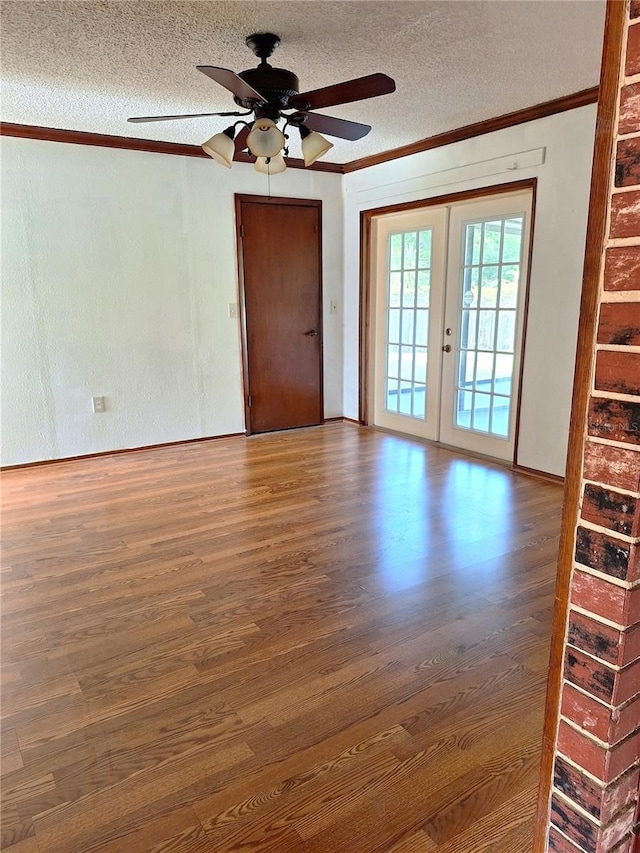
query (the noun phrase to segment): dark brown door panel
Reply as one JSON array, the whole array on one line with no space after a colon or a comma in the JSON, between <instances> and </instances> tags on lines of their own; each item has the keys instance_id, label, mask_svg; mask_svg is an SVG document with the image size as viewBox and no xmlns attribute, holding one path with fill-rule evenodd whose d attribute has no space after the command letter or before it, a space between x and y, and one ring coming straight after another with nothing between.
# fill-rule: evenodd
<instances>
[{"instance_id":1,"label":"dark brown door panel","mask_svg":"<svg viewBox=\"0 0 640 853\"><path fill-rule=\"evenodd\" d=\"M252 198L244 196L237 199L240 277L244 330L245 390L247 401L247 428L252 433L319 424L323 418L322 385L322 339L320 203L301 200Z\"/></svg>"}]
</instances>

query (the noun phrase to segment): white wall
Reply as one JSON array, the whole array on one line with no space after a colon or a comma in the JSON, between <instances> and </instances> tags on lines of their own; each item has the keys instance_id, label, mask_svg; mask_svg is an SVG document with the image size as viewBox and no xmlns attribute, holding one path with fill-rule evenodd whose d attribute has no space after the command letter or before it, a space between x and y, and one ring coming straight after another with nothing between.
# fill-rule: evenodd
<instances>
[{"instance_id":1,"label":"white wall","mask_svg":"<svg viewBox=\"0 0 640 853\"><path fill-rule=\"evenodd\" d=\"M235 164L230 172L209 160L2 137L2 409L3 465L13 464L244 431L238 320L228 319L227 304L238 301L233 193L264 194L267 180L246 164ZM323 199L325 412L327 417L342 415L343 354L342 339L343 214L340 175L292 170L271 179L273 195ZM107 412L93 415L90 397L105 395ZM338 314L329 314L329 301L338 302Z\"/></svg>"},{"instance_id":2,"label":"white wall","mask_svg":"<svg viewBox=\"0 0 640 853\"><path fill-rule=\"evenodd\" d=\"M344 178L345 220L344 415L353 419L358 417L359 217L363 210L533 177L538 178L528 323L526 344L518 463L522 465L555 474L564 474L571 399L596 112L595 104L348 174Z\"/></svg>"},{"instance_id":3,"label":"white wall","mask_svg":"<svg viewBox=\"0 0 640 853\"><path fill-rule=\"evenodd\" d=\"M2 428L4 465L243 431L244 427L238 322L227 317L227 303L237 301L233 193L259 193L267 188L251 166L236 163L229 172L208 160L2 137ZM359 215L362 210L536 176L538 188L518 462L523 465L557 474L564 472L596 108L589 106L345 175L289 170L271 181L274 194L323 199L325 415L358 418ZM107 397L107 413L94 416L90 409L91 396ZM338 314L329 314L330 299L338 302Z\"/></svg>"}]
</instances>

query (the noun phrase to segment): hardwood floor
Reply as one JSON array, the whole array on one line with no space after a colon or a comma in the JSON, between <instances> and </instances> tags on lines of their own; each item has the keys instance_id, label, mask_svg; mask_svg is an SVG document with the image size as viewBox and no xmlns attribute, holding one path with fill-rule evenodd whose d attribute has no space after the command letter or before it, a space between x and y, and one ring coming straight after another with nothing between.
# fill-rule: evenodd
<instances>
[{"instance_id":1,"label":"hardwood floor","mask_svg":"<svg viewBox=\"0 0 640 853\"><path fill-rule=\"evenodd\" d=\"M195 853L527 853L531 848L562 487L447 451L342 423L313 429L193 444L6 472L3 477L2 846L16 853Z\"/></svg>"}]
</instances>

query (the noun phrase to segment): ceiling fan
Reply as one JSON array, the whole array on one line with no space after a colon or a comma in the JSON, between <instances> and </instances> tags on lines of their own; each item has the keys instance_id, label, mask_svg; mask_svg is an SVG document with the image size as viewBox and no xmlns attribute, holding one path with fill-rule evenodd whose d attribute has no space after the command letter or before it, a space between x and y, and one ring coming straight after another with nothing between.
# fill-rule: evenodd
<instances>
[{"instance_id":1,"label":"ceiling fan","mask_svg":"<svg viewBox=\"0 0 640 853\"><path fill-rule=\"evenodd\" d=\"M256 157L256 169L272 174L286 169L283 155L288 154L286 129L291 126L299 129L305 166L309 166L333 146L320 133L352 141L366 136L372 130L369 125L316 113L314 110L371 98L395 91L395 81L385 74L377 73L300 94L298 77L292 71L272 67L267 61L280 43L280 37L271 33L258 33L246 37L246 44L261 61L258 67L237 73L225 68L201 65L196 68L231 92L237 105L245 109L245 113L237 111L184 115L135 117L127 120L136 123L217 116L243 117L253 115L252 121L238 121L203 144L203 149L217 161L230 168L235 153L247 150ZM277 125L283 117L285 121L282 131Z\"/></svg>"}]
</instances>

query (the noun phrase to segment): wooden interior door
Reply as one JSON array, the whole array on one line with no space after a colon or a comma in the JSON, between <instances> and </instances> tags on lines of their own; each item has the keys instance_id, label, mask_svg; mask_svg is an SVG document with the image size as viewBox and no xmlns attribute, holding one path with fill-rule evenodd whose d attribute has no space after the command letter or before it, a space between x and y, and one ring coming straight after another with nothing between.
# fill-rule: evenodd
<instances>
[{"instance_id":1,"label":"wooden interior door","mask_svg":"<svg viewBox=\"0 0 640 853\"><path fill-rule=\"evenodd\" d=\"M320 424L323 418L322 345L321 212L321 202L313 200L236 196L238 236L247 432L250 434Z\"/></svg>"}]
</instances>

